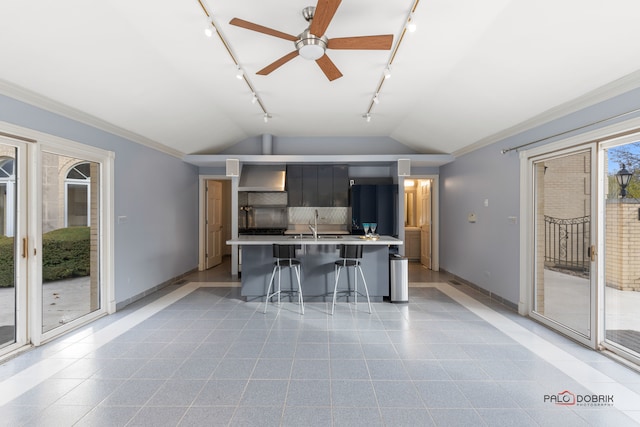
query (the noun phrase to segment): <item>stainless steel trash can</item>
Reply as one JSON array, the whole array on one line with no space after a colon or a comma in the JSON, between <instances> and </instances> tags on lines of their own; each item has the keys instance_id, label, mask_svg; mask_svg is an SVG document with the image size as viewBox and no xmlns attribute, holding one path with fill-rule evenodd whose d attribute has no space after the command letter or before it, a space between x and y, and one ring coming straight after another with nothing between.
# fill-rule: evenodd
<instances>
[{"instance_id":1,"label":"stainless steel trash can","mask_svg":"<svg viewBox=\"0 0 640 427\"><path fill-rule=\"evenodd\" d=\"M389 267L390 275L390 301L393 303L408 303L408 259L402 256L395 254L389 256L390 263Z\"/></svg>"}]
</instances>

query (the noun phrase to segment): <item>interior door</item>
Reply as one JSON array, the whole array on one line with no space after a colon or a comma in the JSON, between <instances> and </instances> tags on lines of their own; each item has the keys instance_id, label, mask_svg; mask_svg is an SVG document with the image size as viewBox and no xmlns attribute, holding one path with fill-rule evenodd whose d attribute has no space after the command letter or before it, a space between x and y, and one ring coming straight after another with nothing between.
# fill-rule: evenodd
<instances>
[{"instance_id":1,"label":"interior door","mask_svg":"<svg viewBox=\"0 0 640 427\"><path fill-rule=\"evenodd\" d=\"M533 182L533 237L536 245L533 254L533 274L534 272L531 316L578 341L594 347L596 336L596 310L597 280L595 256L597 216L595 190L596 166L595 145L589 144L579 148L564 150L530 159Z\"/></svg>"},{"instance_id":2,"label":"interior door","mask_svg":"<svg viewBox=\"0 0 640 427\"><path fill-rule=\"evenodd\" d=\"M222 183L218 181L208 180L206 183L206 244L205 269L209 269L222 263L222 243L223 239L222 230Z\"/></svg>"},{"instance_id":3,"label":"interior door","mask_svg":"<svg viewBox=\"0 0 640 427\"><path fill-rule=\"evenodd\" d=\"M432 207L431 184L431 180L421 180L420 185L422 209L421 210L422 215L421 226L421 264L430 269L432 269L432 238L431 234L432 226Z\"/></svg>"}]
</instances>

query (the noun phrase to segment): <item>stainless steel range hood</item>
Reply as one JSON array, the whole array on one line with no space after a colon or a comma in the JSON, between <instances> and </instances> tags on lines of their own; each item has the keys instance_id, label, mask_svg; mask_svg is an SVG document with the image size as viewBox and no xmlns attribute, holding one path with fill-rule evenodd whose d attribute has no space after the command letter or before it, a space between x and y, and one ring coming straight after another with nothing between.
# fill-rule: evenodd
<instances>
[{"instance_id":1,"label":"stainless steel range hood","mask_svg":"<svg viewBox=\"0 0 640 427\"><path fill-rule=\"evenodd\" d=\"M244 191L280 192L285 191L285 187L286 165L252 165L243 165L240 176L238 191Z\"/></svg>"}]
</instances>

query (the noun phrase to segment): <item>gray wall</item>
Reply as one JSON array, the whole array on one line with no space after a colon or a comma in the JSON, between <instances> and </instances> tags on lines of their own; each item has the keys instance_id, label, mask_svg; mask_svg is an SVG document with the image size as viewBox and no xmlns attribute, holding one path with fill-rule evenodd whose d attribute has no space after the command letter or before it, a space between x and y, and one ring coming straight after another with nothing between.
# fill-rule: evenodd
<instances>
[{"instance_id":1,"label":"gray wall","mask_svg":"<svg viewBox=\"0 0 640 427\"><path fill-rule=\"evenodd\" d=\"M516 304L519 300L519 200L520 196L519 167L519 154L515 151L502 155L501 150L544 138L581 127L581 129L534 144L530 148L560 140L640 115L636 113L593 125L591 124L640 108L640 88L535 128L459 157L455 161L440 168L441 225L440 240L441 245L440 260L441 268L477 285L494 294ZM466 216L470 213L477 213L477 224L469 223ZM510 224L509 216L518 216L518 225ZM486 198L489 202L488 208L483 205Z\"/></svg>"},{"instance_id":2,"label":"gray wall","mask_svg":"<svg viewBox=\"0 0 640 427\"><path fill-rule=\"evenodd\" d=\"M354 155L405 154L417 154L414 150L389 137L282 137L273 135L272 140L272 154L279 155ZM241 141L218 154L251 155L262 154L262 136L257 136Z\"/></svg>"},{"instance_id":3,"label":"gray wall","mask_svg":"<svg viewBox=\"0 0 640 427\"><path fill-rule=\"evenodd\" d=\"M114 135L32 106L5 96L0 95L0 120L107 150L115 152L115 216L127 216L127 221L121 224L115 224L115 294L117 303L129 300L166 281L198 267L198 171L196 167L185 163L181 160Z\"/></svg>"}]
</instances>

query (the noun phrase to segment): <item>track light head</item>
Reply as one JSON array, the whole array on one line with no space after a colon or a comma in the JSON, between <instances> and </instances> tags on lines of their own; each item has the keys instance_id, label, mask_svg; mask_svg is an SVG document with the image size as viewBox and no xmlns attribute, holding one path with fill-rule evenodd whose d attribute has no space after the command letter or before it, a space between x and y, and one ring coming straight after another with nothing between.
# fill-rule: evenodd
<instances>
[{"instance_id":1,"label":"track light head","mask_svg":"<svg viewBox=\"0 0 640 427\"><path fill-rule=\"evenodd\" d=\"M216 28L211 17L209 15L206 20L206 23L204 28L204 32L205 36L210 38L211 37L216 33Z\"/></svg>"},{"instance_id":2,"label":"track light head","mask_svg":"<svg viewBox=\"0 0 640 427\"><path fill-rule=\"evenodd\" d=\"M411 33L415 32L417 28L417 26L413 20L413 14L411 14L407 20L406 29Z\"/></svg>"}]
</instances>

